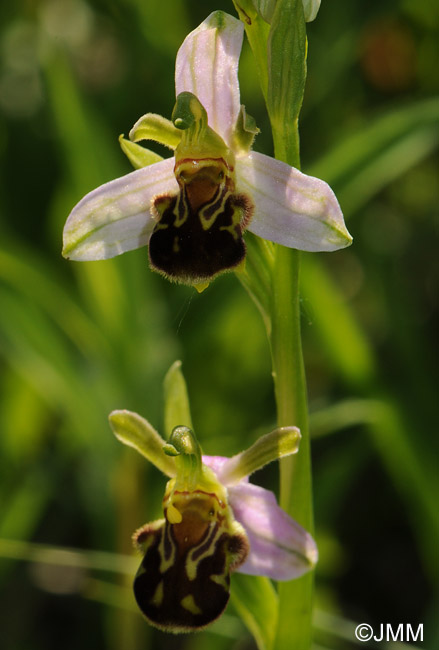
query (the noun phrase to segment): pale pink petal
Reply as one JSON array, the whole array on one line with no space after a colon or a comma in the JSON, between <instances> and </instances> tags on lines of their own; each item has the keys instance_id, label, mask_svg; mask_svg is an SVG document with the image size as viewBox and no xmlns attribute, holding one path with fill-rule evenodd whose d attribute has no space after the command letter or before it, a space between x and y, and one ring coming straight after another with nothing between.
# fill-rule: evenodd
<instances>
[{"instance_id":1,"label":"pale pink petal","mask_svg":"<svg viewBox=\"0 0 439 650\"><path fill-rule=\"evenodd\" d=\"M232 140L232 134L240 109L240 97L238 77L238 64L243 38L243 25L239 20L221 11L215 11L198 27L186 37L177 54L175 75L176 95L186 91L194 93L207 111L209 126L219 134L230 147Z\"/></svg>"},{"instance_id":2,"label":"pale pink petal","mask_svg":"<svg viewBox=\"0 0 439 650\"><path fill-rule=\"evenodd\" d=\"M278 580L289 580L300 576L312 568L317 561L318 555L316 545L312 537L296 522L279 507L273 493L261 487L248 483L241 483L228 489L229 502L237 521L245 528L250 544L250 552L244 564L237 569L239 572L255 575L262 575Z\"/></svg>"},{"instance_id":3,"label":"pale pink petal","mask_svg":"<svg viewBox=\"0 0 439 650\"><path fill-rule=\"evenodd\" d=\"M202 459L203 464L207 466L214 471L219 481L227 487L227 483L223 483L222 478L222 472L224 468L229 464L230 458L226 457L216 456L204 456L203 454ZM246 477L241 480L241 482L248 482L248 477Z\"/></svg>"},{"instance_id":4,"label":"pale pink petal","mask_svg":"<svg viewBox=\"0 0 439 650\"><path fill-rule=\"evenodd\" d=\"M170 158L138 170L103 185L89 193L74 207L65 224L63 238L64 245L63 254L66 258L79 261L103 260L140 247L147 244L154 225L151 213L151 202L154 197L166 193L176 193L178 188L173 171L175 159Z\"/></svg>"},{"instance_id":5,"label":"pale pink petal","mask_svg":"<svg viewBox=\"0 0 439 650\"><path fill-rule=\"evenodd\" d=\"M236 520L245 528L250 544L250 552L246 561L237 571L253 575L262 575L278 580L289 580L298 577L309 570L316 564L318 557L317 547L311 535L280 508L273 493L244 479L237 485L228 488L228 499ZM230 459L217 456L202 456L203 463L212 469L220 480L221 474Z\"/></svg>"},{"instance_id":6,"label":"pale pink petal","mask_svg":"<svg viewBox=\"0 0 439 650\"><path fill-rule=\"evenodd\" d=\"M251 153L236 160L236 175L237 191L247 194L252 198L255 208L248 230L261 237L288 247L308 251L331 251L346 247L352 242L352 238L346 228L339 204L331 188L322 180L308 176L282 162L256 152Z\"/></svg>"}]
</instances>

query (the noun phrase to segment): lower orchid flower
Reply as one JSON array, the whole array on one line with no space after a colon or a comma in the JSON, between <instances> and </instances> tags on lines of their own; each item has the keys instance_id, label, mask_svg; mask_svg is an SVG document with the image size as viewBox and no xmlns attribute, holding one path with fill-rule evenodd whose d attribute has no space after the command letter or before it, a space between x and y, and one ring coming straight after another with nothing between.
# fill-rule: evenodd
<instances>
[{"instance_id":1,"label":"lower orchid flower","mask_svg":"<svg viewBox=\"0 0 439 650\"><path fill-rule=\"evenodd\" d=\"M137 450L169 477L163 500L164 518L146 524L134 533L133 542L144 555L133 584L136 601L147 620L153 625L169 632L187 632L204 628L222 614L229 600L230 574L234 571L284 580L296 578L312 568L317 560L317 550L313 538L280 508L273 493L248 481L248 476L268 463L297 452L301 432L295 427L280 428L262 437L250 448L231 458L203 456L194 434L188 427L180 426L174 428L167 444L148 422L135 413L123 410L111 412L110 423L117 438Z\"/></svg>"},{"instance_id":2,"label":"lower orchid flower","mask_svg":"<svg viewBox=\"0 0 439 650\"><path fill-rule=\"evenodd\" d=\"M98 188L85 196L72 211L65 225L63 256L78 261L105 259L148 244L150 267L173 281L196 286L200 290L220 273L240 268L245 258L246 248L243 234L247 230L261 237L288 247L311 251L332 251L349 245L352 239L345 226L343 216L334 193L325 182L308 176L282 162L251 150L257 127L240 104L238 65L243 36L242 22L218 10L186 37L177 54L175 79L176 103L171 121L150 112L139 119L130 132L130 142L121 138L121 146L137 170ZM142 140L154 140L174 150L174 156L165 159L135 143Z\"/></svg>"}]
</instances>

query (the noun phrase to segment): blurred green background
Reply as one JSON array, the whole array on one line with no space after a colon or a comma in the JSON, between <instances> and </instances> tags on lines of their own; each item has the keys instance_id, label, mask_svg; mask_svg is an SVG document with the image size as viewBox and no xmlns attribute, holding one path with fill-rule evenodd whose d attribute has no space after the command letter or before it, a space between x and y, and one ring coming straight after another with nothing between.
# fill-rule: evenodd
<instances>
[{"instance_id":1,"label":"blurred green background","mask_svg":"<svg viewBox=\"0 0 439 650\"><path fill-rule=\"evenodd\" d=\"M206 453L232 455L275 426L269 350L260 316L234 275L222 277L200 295L186 287L173 286L149 271L144 248L107 262L74 264L61 259L61 232L70 209L89 189L132 170L118 146L117 135L127 133L139 116L148 111L170 116L174 101L174 56L185 35L216 8L235 14L231 0L18 0L0 6L0 622L4 650L198 648L254 649L254 642L232 607L210 631L178 638L152 630L138 614L130 591L134 564L120 555L131 553L130 534L140 525L159 516L164 478L113 438L106 419L112 408L129 408L147 417L162 433L162 380L170 364L180 357L189 387L195 427ZM317 540L321 556L316 575L315 648L355 648L352 622L424 625L424 648L439 647L435 589L438 576L437 332L434 321L437 292L437 249L435 221L438 204L438 5L432 0L324 0L316 22L309 24L309 72L301 123L302 168L330 182L338 196L355 244L337 254L303 255L302 292L304 349L310 400ZM262 130L254 148L272 154L270 132L248 46L244 47L240 69L242 99ZM257 474L253 480L276 490L277 470L273 466Z\"/></svg>"}]
</instances>

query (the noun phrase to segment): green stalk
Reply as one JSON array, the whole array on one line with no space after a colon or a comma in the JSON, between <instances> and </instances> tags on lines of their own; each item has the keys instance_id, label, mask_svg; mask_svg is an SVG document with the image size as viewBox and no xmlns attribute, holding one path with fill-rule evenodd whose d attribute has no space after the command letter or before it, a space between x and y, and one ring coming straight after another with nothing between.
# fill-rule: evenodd
<instances>
[{"instance_id":1,"label":"green stalk","mask_svg":"<svg viewBox=\"0 0 439 650\"><path fill-rule=\"evenodd\" d=\"M281 477L280 499L282 507L299 519L302 525L308 528L312 522L312 516L309 495L310 477L308 421L306 387L301 344L299 286L300 255L298 251L277 246L273 275L273 294L271 315L272 325L271 344L273 373L277 408L278 426L296 425L300 428L302 436L299 453L281 461Z\"/></svg>"},{"instance_id":2,"label":"green stalk","mask_svg":"<svg viewBox=\"0 0 439 650\"><path fill-rule=\"evenodd\" d=\"M265 319L271 350L278 426L296 425L300 428L302 436L299 452L280 461L280 501L283 508L309 531L313 531L312 490L307 398L300 329L300 303L299 290L300 252L275 244L271 280L271 295L268 318ZM244 26L256 63L271 123L276 158L300 169L298 122L305 86L307 42L302 0L277 0L270 26L265 23L248 0L233 0ZM312 621L313 573L309 572L299 579L279 584L279 615L274 650L309 650L311 645Z\"/></svg>"},{"instance_id":3,"label":"green stalk","mask_svg":"<svg viewBox=\"0 0 439 650\"><path fill-rule=\"evenodd\" d=\"M302 437L298 454L280 460L280 502L282 507L308 531L312 532L313 524L310 449L306 387L301 342L299 286L300 252L277 246L273 275L273 295L271 315L272 329L271 342L273 374L279 426L294 424L300 428ZM297 650L307 650L311 647L312 616L313 572L309 572L299 579L279 584L279 606L278 627L275 645L275 650L284 650L291 647Z\"/></svg>"},{"instance_id":4,"label":"green stalk","mask_svg":"<svg viewBox=\"0 0 439 650\"><path fill-rule=\"evenodd\" d=\"M270 340L278 422L278 426L293 425L300 427L302 438L298 454L280 460L280 504L287 512L312 534L313 528L312 485L306 384L301 341L299 280L300 276L300 252L277 245L275 249L275 259L273 268L271 317L272 329ZM312 606L314 574L310 572L298 579L279 584L279 605L278 628L274 649L279 650L290 648L297 650L309 650L312 640ZM296 167L300 167L298 123L296 118L294 131L290 126L290 137L286 140L285 132L273 122L272 126L276 157Z\"/></svg>"}]
</instances>

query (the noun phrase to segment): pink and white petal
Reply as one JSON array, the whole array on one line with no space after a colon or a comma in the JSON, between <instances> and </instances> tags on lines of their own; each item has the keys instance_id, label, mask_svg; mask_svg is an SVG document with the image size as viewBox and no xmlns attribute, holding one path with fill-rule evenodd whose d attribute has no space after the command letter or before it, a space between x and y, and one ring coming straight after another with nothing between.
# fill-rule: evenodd
<instances>
[{"instance_id":1,"label":"pink and white petal","mask_svg":"<svg viewBox=\"0 0 439 650\"><path fill-rule=\"evenodd\" d=\"M89 193L74 207L65 224L63 236L63 254L66 258L78 261L101 260L110 258L130 250L138 248L147 244L154 225L151 212L151 203L155 196L167 193L176 193L178 188L173 171L175 162L174 158L169 158L138 170L103 185Z\"/></svg>"},{"instance_id":2,"label":"pink and white petal","mask_svg":"<svg viewBox=\"0 0 439 650\"><path fill-rule=\"evenodd\" d=\"M203 464L212 469L215 474L220 482L227 487L227 483L223 482L222 477L223 470L225 469L230 462L231 459L227 457L215 456L204 456L203 454L202 459ZM244 477L240 482L248 482L248 477Z\"/></svg>"},{"instance_id":3,"label":"pink and white petal","mask_svg":"<svg viewBox=\"0 0 439 650\"><path fill-rule=\"evenodd\" d=\"M237 191L247 194L252 198L255 208L248 230L261 237L288 247L308 251L332 251L349 246L353 239L346 228L342 212L335 196L328 184L321 180L304 174L298 170L282 162L256 152L251 152L246 156L236 159L236 177Z\"/></svg>"},{"instance_id":4,"label":"pink and white petal","mask_svg":"<svg viewBox=\"0 0 439 650\"><path fill-rule=\"evenodd\" d=\"M215 11L193 31L186 37L177 54L175 75L176 95L186 91L193 93L199 100L207 112L209 126L215 131L231 146L233 132L240 109L240 95L238 77L238 64L243 38L243 25L239 20L221 11Z\"/></svg>"},{"instance_id":5,"label":"pink and white petal","mask_svg":"<svg viewBox=\"0 0 439 650\"><path fill-rule=\"evenodd\" d=\"M278 580L289 580L300 576L309 570L316 564L318 557L317 547L311 535L280 508L273 493L263 488L250 483L242 483L228 489L229 501L237 521L245 528L250 544L250 553L244 564L237 569L239 572L255 575L262 575Z\"/></svg>"},{"instance_id":6,"label":"pink and white petal","mask_svg":"<svg viewBox=\"0 0 439 650\"><path fill-rule=\"evenodd\" d=\"M214 473L218 476L220 474L221 470L225 463L229 460L227 457L215 456L208 456L202 455L202 463L212 469Z\"/></svg>"}]
</instances>

